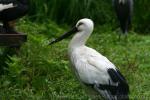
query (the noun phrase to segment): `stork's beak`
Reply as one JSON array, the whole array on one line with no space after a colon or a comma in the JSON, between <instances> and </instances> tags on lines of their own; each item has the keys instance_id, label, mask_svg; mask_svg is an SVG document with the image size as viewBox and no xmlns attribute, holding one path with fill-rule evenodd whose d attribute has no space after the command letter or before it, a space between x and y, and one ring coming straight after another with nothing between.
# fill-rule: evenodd
<instances>
[{"instance_id":1,"label":"stork's beak","mask_svg":"<svg viewBox=\"0 0 150 100\"><path fill-rule=\"evenodd\" d=\"M74 26L71 30L65 33L59 37L50 42L49 45L51 45L64 39L68 37L74 33L78 32L78 29L75 27Z\"/></svg>"}]
</instances>

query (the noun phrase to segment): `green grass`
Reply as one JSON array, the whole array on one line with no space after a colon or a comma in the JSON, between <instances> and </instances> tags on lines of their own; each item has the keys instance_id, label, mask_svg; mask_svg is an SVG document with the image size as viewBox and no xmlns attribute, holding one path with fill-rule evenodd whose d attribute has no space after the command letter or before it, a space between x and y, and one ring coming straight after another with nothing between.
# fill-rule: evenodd
<instances>
[{"instance_id":1,"label":"green grass","mask_svg":"<svg viewBox=\"0 0 150 100\"><path fill-rule=\"evenodd\" d=\"M70 0L30 0L30 5L29 18L33 20L31 21L45 21L45 19L49 19L53 20L58 23L61 24L67 23L72 25L72 24L80 19L85 17L90 18L94 20L96 24L101 25L106 24L108 23L113 25L115 28L117 20L113 7L112 2L112 0ZM150 21L150 13L146 13L149 12L150 12L149 1L150 0L141 0L143 1L137 0L139 1L134 2L134 7L132 21L134 29L135 30L142 33L143 34L149 33L150 27L149 23ZM136 0L132 0L134 1Z\"/></svg>"},{"instance_id":2,"label":"green grass","mask_svg":"<svg viewBox=\"0 0 150 100\"><path fill-rule=\"evenodd\" d=\"M40 24L36 23L32 23L28 21L22 20L18 25L18 30L22 30L23 32L28 33L28 42L23 45L18 55L11 56L12 62L6 62L9 64L8 73L0 76L0 100L7 100L9 99L14 100L19 100L23 99L27 100L31 100L64 99L84 99L82 100L88 99L88 97L70 70L70 67L67 56L67 46L70 40L71 39L67 39L62 41L52 46L47 45L48 41L55 37L56 37L63 33L69 29L69 27L63 28L54 23L50 21L46 23ZM88 41L87 45L95 49L104 55L118 67L121 71L128 81L130 88L130 98L136 99L143 98L149 98L150 90L149 84L150 82L150 59L149 61L150 55L150 45L149 47L150 41L150 35L140 35L133 32L129 33L128 42L122 41L118 41L116 32L112 31L110 26L107 25L102 27L96 26L94 33L92 35Z\"/></svg>"},{"instance_id":3,"label":"green grass","mask_svg":"<svg viewBox=\"0 0 150 100\"><path fill-rule=\"evenodd\" d=\"M32 8L34 5L34 9L31 9L29 13L29 14L31 17L31 19L35 20L35 19L39 21L44 20L48 18L49 20L49 18L56 21L56 22L61 23L67 23L72 24L72 22L75 22L81 18L86 17L91 18L97 22L99 24L103 24L107 22L111 22L112 20L113 19L109 16L112 16L112 1L110 0L100 1L84 0L80 1L82 0L52 0L48 1L42 0L30 0Z\"/></svg>"}]
</instances>

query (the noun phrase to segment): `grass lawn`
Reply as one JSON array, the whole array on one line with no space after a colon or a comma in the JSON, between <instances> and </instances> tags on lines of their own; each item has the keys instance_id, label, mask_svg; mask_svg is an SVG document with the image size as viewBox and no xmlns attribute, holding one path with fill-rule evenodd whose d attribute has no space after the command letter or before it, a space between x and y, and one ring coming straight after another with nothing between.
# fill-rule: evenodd
<instances>
[{"instance_id":1,"label":"grass lawn","mask_svg":"<svg viewBox=\"0 0 150 100\"><path fill-rule=\"evenodd\" d=\"M50 21L44 24L33 23L28 21L21 21L21 23L18 23L18 30L22 30L23 32L28 33L28 42L23 45L18 55L11 56L12 62L8 61L9 66L7 74L0 76L0 100L7 100L9 99L14 100L33 100L62 99L88 99L88 97L85 93L83 88L80 85L70 70L70 68L67 56L67 47L69 42L71 38L62 41L58 43L51 46L47 45L49 40L58 36L63 33L69 29L68 27L62 28L54 23ZM96 26L95 30L90 38L87 43L88 46L95 49L104 55L120 69L120 70L126 78L129 84L130 88L130 98L144 99L150 99L149 95L150 95L150 62L150 35L140 35L133 32L129 33L128 37L128 41L124 41L123 39L120 41L117 40L117 34L111 30L111 27L107 26L102 27Z\"/></svg>"}]
</instances>

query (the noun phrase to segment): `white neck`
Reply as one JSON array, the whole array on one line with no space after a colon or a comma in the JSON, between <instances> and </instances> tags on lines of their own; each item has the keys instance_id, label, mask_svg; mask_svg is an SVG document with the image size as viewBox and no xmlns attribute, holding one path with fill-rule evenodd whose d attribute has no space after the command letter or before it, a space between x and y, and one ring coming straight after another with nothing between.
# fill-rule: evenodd
<instances>
[{"instance_id":1,"label":"white neck","mask_svg":"<svg viewBox=\"0 0 150 100\"><path fill-rule=\"evenodd\" d=\"M84 46L87 40L91 34L93 32L87 31L81 31L83 32L79 32L75 34L71 41L69 45L69 47L71 50L75 48L77 48L81 46Z\"/></svg>"}]
</instances>

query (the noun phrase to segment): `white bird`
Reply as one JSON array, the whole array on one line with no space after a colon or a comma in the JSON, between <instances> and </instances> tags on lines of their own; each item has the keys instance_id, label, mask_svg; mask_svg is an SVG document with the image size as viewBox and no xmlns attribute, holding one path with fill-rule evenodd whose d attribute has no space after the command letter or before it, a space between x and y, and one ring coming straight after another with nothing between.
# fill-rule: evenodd
<instances>
[{"instance_id":1,"label":"white bird","mask_svg":"<svg viewBox=\"0 0 150 100\"><path fill-rule=\"evenodd\" d=\"M99 53L95 50L84 45L89 37L93 31L94 25L92 20L85 18L80 20L79 20L74 28L70 31L64 34L58 38L49 43L51 44L58 42L76 32L75 36L72 39L69 45L68 51L69 57L73 70L75 73L78 79L82 84L88 88L92 89L93 91L107 100L127 100L129 99L128 95L129 91L129 87L125 79L118 69L116 68L114 64L113 64L104 56Z\"/></svg>"},{"instance_id":2,"label":"white bird","mask_svg":"<svg viewBox=\"0 0 150 100\"><path fill-rule=\"evenodd\" d=\"M4 11L3 10L15 7L13 4L14 3L11 3L7 4L0 4L0 11Z\"/></svg>"}]
</instances>

